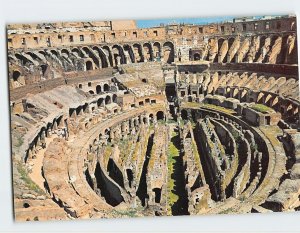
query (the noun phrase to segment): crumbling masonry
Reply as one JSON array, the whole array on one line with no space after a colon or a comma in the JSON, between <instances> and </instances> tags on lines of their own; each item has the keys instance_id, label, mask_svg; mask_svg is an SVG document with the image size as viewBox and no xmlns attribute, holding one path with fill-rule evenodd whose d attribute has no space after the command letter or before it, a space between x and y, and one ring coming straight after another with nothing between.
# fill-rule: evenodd
<instances>
[{"instance_id":1,"label":"crumbling masonry","mask_svg":"<svg viewBox=\"0 0 300 233\"><path fill-rule=\"evenodd\" d=\"M299 91L296 28L296 18L292 15L258 20L246 18L220 24L198 25L170 25L144 29L137 28L134 21L9 25L7 34L9 72L12 148L15 215L17 221L86 218L97 218L227 213L294 211L299 209L300 177Z\"/></svg>"}]
</instances>

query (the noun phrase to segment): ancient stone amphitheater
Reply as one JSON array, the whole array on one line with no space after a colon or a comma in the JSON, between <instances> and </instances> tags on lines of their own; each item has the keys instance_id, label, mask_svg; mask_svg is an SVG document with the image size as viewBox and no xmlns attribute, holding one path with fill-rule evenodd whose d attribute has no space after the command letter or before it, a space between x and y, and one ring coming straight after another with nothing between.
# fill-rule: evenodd
<instances>
[{"instance_id":1,"label":"ancient stone amphitheater","mask_svg":"<svg viewBox=\"0 0 300 233\"><path fill-rule=\"evenodd\" d=\"M253 18L238 18L231 22L203 25L186 25L174 24L144 29L136 27L135 21L110 21L100 22L9 25L7 29L10 95L14 199L15 216L18 221L89 218L239 213L294 211L299 210L300 175L299 92L296 29L296 18L292 16Z\"/></svg>"}]
</instances>

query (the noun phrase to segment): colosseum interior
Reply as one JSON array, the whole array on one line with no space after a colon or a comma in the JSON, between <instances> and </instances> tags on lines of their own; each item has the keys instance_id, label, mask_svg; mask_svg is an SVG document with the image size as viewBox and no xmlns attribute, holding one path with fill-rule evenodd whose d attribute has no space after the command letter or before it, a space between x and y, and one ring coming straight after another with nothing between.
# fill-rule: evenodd
<instances>
[{"instance_id":1,"label":"colosseum interior","mask_svg":"<svg viewBox=\"0 0 300 233\"><path fill-rule=\"evenodd\" d=\"M23 24L7 25L7 32L14 198L15 220L20 221L30 221L147 216L157 216L296 211L300 209L300 154L298 65L295 15L276 17L250 18L236 18L230 22L200 25L184 24L172 24L149 28L138 28L135 21L114 21L71 23Z\"/></svg>"}]
</instances>

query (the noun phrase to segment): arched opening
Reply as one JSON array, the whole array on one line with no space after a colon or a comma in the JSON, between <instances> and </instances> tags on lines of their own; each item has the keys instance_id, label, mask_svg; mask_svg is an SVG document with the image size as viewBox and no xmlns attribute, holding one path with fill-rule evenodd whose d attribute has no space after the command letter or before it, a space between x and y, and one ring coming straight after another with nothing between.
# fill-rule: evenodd
<instances>
[{"instance_id":1,"label":"arched opening","mask_svg":"<svg viewBox=\"0 0 300 233\"><path fill-rule=\"evenodd\" d=\"M95 56L95 52L94 54L88 47L83 47L82 49L93 61L95 65L96 63L96 66L100 67L100 65L99 58Z\"/></svg>"},{"instance_id":2,"label":"arched opening","mask_svg":"<svg viewBox=\"0 0 300 233\"><path fill-rule=\"evenodd\" d=\"M111 52L109 47L107 46L103 46L103 49L102 47L104 54L105 52L105 56L107 57L111 67L113 66L113 62Z\"/></svg>"},{"instance_id":3,"label":"arched opening","mask_svg":"<svg viewBox=\"0 0 300 233\"><path fill-rule=\"evenodd\" d=\"M115 64L118 65L122 64L126 64L126 59L124 55L123 49L122 47L118 45L114 45L112 48L113 54L115 60Z\"/></svg>"},{"instance_id":4,"label":"arched opening","mask_svg":"<svg viewBox=\"0 0 300 233\"><path fill-rule=\"evenodd\" d=\"M76 115L79 116L82 112L82 106L80 106L76 108Z\"/></svg>"},{"instance_id":5,"label":"arched opening","mask_svg":"<svg viewBox=\"0 0 300 233\"><path fill-rule=\"evenodd\" d=\"M67 58L69 57L69 51L65 49L62 49L61 52L62 56L63 56Z\"/></svg>"},{"instance_id":6,"label":"arched opening","mask_svg":"<svg viewBox=\"0 0 300 233\"><path fill-rule=\"evenodd\" d=\"M98 99L97 103L98 107L103 107L104 105L104 100L105 99L102 98Z\"/></svg>"},{"instance_id":7,"label":"arched opening","mask_svg":"<svg viewBox=\"0 0 300 233\"><path fill-rule=\"evenodd\" d=\"M195 53L193 57L194 62L195 61L200 60L200 54L199 53Z\"/></svg>"},{"instance_id":8,"label":"arched opening","mask_svg":"<svg viewBox=\"0 0 300 233\"><path fill-rule=\"evenodd\" d=\"M99 94L101 93L101 87L102 86L98 85L96 87L96 93Z\"/></svg>"},{"instance_id":9,"label":"arched opening","mask_svg":"<svg viewBox=\"0 0 300 233\"><path fill-rule=\"evenodd\" d=\"M258 52L256 53L254 61L255 62L261 61L262 59L263 46L264 46L266 42L266 38L265 36L261 36L259 40L259 48L260 48Z\"/></svg>"},{"instance_id":10,"label":"arched opening","mask_svg":"<svg viewBox=\"0 0 300 233\"><path fill-rule=\"evenodd\" d=\"M87 61L86 64L86 70L93 70L93 63L91 61Z\"/></svg>"},{"instance_id":11,"label":"arched opening","mask_svg":"<svg viewBox=\"0 0 300 233\"><path fill-rule=\"evenodd\" d=\"M25 208L29 208L30 206L30 204L26 202L23 204L24 209Z\"/></svg>"},{"instance_id":12,"label":"arched opening","mask_svg":"<svg viewBox=\"0 0 300 233\"><path fill-rule=\"evenodd\" d=\"M153 54L151 46L149 43L145 43L143 46L144 52L144 56L147 60L148 61L152 61L153 59L152 53Z\"/></svg>"},{"instance_id":13,"label":"arched opening","mask_svg":"<svg viewBox=\"0 0 300 233\"><path fill-rule=\"evenodd\" d=\"M155 203L160 203L161 197L161 189L159 188L154 188L153 190L155 194Z\"/></svg>"},{"instance_id":14,"label":"arched opening","mask_svg":"<svg viewBox=\"0 0 300 233\"><path fill-rule=\"evenodd\" d=\"M133 178L133 173L131 169L126 169L127 178L129 183L129 187L131 188L132 187L132 183L134 176Z\"/></svg>"},{"instance_id":15,"label":"arched opening","mask_svg":"<svg viewBox=\"0 0 300 233\"><path fill-rule=\"evenodd\" d=\"M142 53L142 49L140 44L134 44L133 46L133 50L136 63L137 62L141 62L145 61L143 59Z\"/></svg>"},{"instance_id":16,"label":"arched opening","mask_svg":"<svg viewBox=\"0 0 300 233\"><path fill-rule=\"evenodd\" d=\"M95 93L93 92L95 91L91 90L88 92L93 95Z\"/></svg>"},{"instance_id":17,"label":"arched opening","mask_svg":"<svg viewBox=\"0 0 300 233\"><path fill-rule=\"evenodd\" d=\"M14 71L13 74L13 81L19 81L19 79L20 75L21 75L19 71Z\"/></svg>"},{"instance_id":18,"label":"arched opening","mask_svg":"<svg viewBox=\"0 0 300 233\"><path fill-rule=\"evenodd\" d=\"M158 121L159 120L164 120L164 112L162 111L158 111L156 115Z\"/></svg>"},{"instance_id":19,"label":"arched opening","mask_svg":"<svg viewBox=\"0 0 300 233\"><path fill-rule=\"evenodd\" d=\"M149 118L150 123L153 123L154 121L154 116L155 115L151 114L150 113Z\"/></svg>"},{"instance_id":20,"label":"arched opening","mask_svg":"<svg viewBox=\"0 0 300 233\"><path fill-rule=\"evenodd\" d=\"M134 64L134 55L132 49L129 45L124 45L123 47L125 52L127 53L132 64L133 62Z\"/></svg>"},{"instance_id":21,"label":"arched opening","mask_svg":"<svg viewBox=\"0 0 300 233\"><path fill-rule=\"evenodd\" d=\"M105 92L109 92L110 90L110 88L108 84L104 84L103 88Z\"/></svg>"},{"instance_id":22,"label":"arched opening","mask_svg":"<svg viewBox=\"0 0 300 233\"><path fill-rule=\"evenodd\" d=\"M77 48L74 48L71 50L72 52L75 56L81 58L79 57L83 58L83 55L81 51Z\"/></svg>"},{"instance_id":23,"label":"arched opening","mask_svg":"<svg viewBox=\"0 0 300 233\"><path fill-rule=\"evenodd\" d=\"M218 62L218 58L220 54L222 45L223 45L224 41L223 37L222 39L221 37L218 41L218 52L216 56L215 57L214 62Z\"/></svg>"},{"instance_id":24,"label":"arched opening","mask_svg":"<svg viewBox=\"0 0 300 233\"><path fill-rule=\"evenodd\" d=\"M232 46L235 40L235 38L229 38L228 43L228 47L227 58L228 58L227 62L231 63L229 62L234 62L233 57L235 56L231 57L228 57L232 55L232 50L233 52ZM231 53L231 54L229 53L230 51ZM225 58L226 60L226 55Z\"/></svg>"},{"instance_id":25,"label":"arched opening","mask_svg":"<svg viewBox=\"0 0 300 233\"><path fill-rule=\"evenodd\" d=\"M117 103L117 95L115 94L113 94L112 99L113 102L116 103Z\"/></svg>"},{"instance_id":26,"label":"arched opening","mask_svg":"<svg viewBox=\"0 0 300 233\"><path fill-rule=\"evenodd\" d=\"M181 113L181 118L184 120L188 120L188 114L186 110L182 110Z\"/></svg>"},{"instance_id":27,"label":"arched opening","mask_svg":"<svg viewBox=\"0 0 300 233\"><path fill-rule=\"evenodd\" d=\"M42 75L44 76L47 70L47 65L41 65L40 68L41 66Z\"/></svg>"},{"instance_id":28,"label":"arched opening","mask_svg":"<svg viewBox=\"0 0 300 233\"><path fill-rule=\"evenodd\" d=\"M156 60L160 61L161 53L161 47L159 43L157 42L156 41L153 45L153 55Z\"/></svg>"},{"instance_id":29,"label":"arched opening","mask_svg":"<svg viewBox=\"0 0 300 233\"><path fill-rule=\"evenodd\" d=\"M105 103L106 105L111 103L111 97L110 96L106 96L105 101Z\"/></svg>"},{"instance_id":30,"label":"arched opening","mask_svg":"<svg viewBox=\"0 0 300 233\"><path fill-rule=\"evenodd\" d=\"M166 42L165 44L164 42L163 49L164 57L164 61L170 64L170 63L174 62L174 45L170 42Z\"/></svg>"}]
</instances>

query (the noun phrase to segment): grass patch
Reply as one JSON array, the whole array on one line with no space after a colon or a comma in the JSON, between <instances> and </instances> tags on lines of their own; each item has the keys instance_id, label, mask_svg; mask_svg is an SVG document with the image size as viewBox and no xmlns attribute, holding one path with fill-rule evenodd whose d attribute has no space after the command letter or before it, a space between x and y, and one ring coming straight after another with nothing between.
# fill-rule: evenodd
<instances>
[{"instance_id":1,"label":"grass patch","mask_svg":"<svg viewBox=\"0 0 300 233\"><path fill-rule=\"evenodd\" d=\"M178 201L179 197L172 191L174 191L175 183L174 179L172 179L172 175L174 172L174 167L176 162L175 158L179 156L179 152L178 150L172 141L171 139L168 146L168 155L167 159L168 169L168 181L167 185L168 195L168 204L167 209L168 215L172 215L171 207L172 207L174 203ZM176 137L179 135L177 133L173 131L172 134L172 140L175 136Z\"/></svg>"},{"instance_id":2,"label":"grass patch","mask_svg":"<svg viewBox=\"0 0 300 233\"><path fill-rule=\"evenodd\" d=\"M197 108L197 110L200 106L200 103L194 102L182 102L182 107L185 108Z\"/></svg>"},{"instance_id":3,"label":"grass patch","mask_svg":"<svg viewBox=\"0 0 300 233\"><path fill-rule=\"evenodd\" d=\"M16 140L16 144L15 145L16 147L20 147L23 143L24 141L23 137L18 137Z\"/></svg>"},{"instance_id":4,"label":"grass patch","mask_svg":"<svg viewBox=\"0 0 300 233\"><path fill-rule=\"evenodd\" d=\"M223 112L229 114L235 114L236 112L234 110L225 108L223 107L211 104L201 104L201 108L202 107L218 111Z\"/></svg>"},{"instance_id":5,"label":"grass patch","mask_svg":"<svg viewBox=\"0 0 300 233\"><path fill-rule=\"evenodd\" d=\"M264 113L272 112L273 110L273 109L269 107L262 104L256 104L249 107L254 110L259 112Z\"/></svg>"},{"instance_id":6,"label":"grass patch","mask_svg":"<svg viewBox=\"0 0 300 233\"><path fill-rule=\"evenodd\" d=\"M138 213L139 209L134 209L130 208L132 209L122 210L117 210L113 209L112 212L117 215L121 216L132 217L138 217L137 211Z\"/></svg>"},{"instance_id":7,"label":"grass patch","mask_svg":"<svg viewBox=\"0 0 300 233\"><path fill-rule=\"evenodd\" d=\"M33 191L40 195L45 195L45 192L35 183L34 183L28 175L28 173L26 169L19 163L17 165L18 174L19 172L21 180L23 180L25 184L28 189Z\"/></svg>"}]
</instances>

